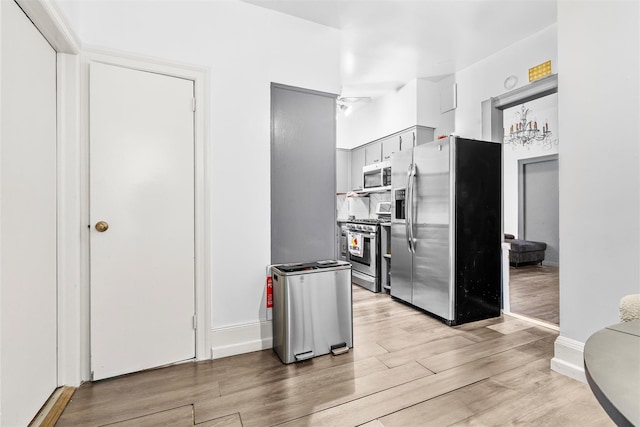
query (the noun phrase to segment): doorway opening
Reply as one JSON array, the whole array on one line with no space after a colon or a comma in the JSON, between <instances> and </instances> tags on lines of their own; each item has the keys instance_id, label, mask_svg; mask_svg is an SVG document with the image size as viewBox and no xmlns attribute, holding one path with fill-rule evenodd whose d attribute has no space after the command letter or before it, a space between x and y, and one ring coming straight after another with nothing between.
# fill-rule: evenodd
<instances>
[{"instance_id":1,"label":"doorway opening","mask_svg":"<svg viewBox=\"0 0 640 427\"><path fill-rule=\"evenodd\" d=\"M515 240L505 239L503 248L511 248L511 253L505 252L503 270L503 313L522 317L553 329L559 329L559 278L558 175L557 110L557 75L551 76L482 103L483 119L483 138L503 143L503 231L506 237L511 234ZM551 131L551 137L542 142L533 140L526 143L506 141L505 135L510 133L512 124L517 129L518 125L513 116L526 109L534 116L527 119L533 129L537 128ZM543 249L534 257L529 258L520 253L531 241Z\"/></svg>"},{"instance_id":2,"label":"doorway opening","mask_svg":"<svg viewBox=\"0 0 640 427\"><path fill-rule=\"evenodd\" d=\"M559 325L559 225L558 154L518 159L518 237L527 242L540 242L544 244L544 258L540 262L510 265L509 269L511 290L510 294L511 312L540 320L555 325ZM505 204L513 204L513 200L505 199Z\"/></svg>"}]
</instances>

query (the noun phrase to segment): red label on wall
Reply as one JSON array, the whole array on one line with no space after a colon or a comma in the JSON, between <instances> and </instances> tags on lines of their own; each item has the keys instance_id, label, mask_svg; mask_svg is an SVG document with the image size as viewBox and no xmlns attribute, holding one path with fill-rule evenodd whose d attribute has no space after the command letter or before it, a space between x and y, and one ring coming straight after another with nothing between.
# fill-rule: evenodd
<instances>
[{"instance_id":1,"label":"red label on wall","mask_svg":"<svg viewBox=\"0 0 640 427\"><path fill-rule=\"evenodd\" d=\"M268 308L272 308L273 306L273 292L272 277L268 275L266 282L266 307Z\"/></svg>"}]
</instances>

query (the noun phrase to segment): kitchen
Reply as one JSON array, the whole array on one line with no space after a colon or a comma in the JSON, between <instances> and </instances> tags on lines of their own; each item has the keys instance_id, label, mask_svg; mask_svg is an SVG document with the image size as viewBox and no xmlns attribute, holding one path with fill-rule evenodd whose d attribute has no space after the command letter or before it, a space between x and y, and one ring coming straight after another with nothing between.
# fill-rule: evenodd
<instances>
[{"instance_id":1,"label":"kitchen","mask_svg":"<svg viewBox=\"0 0 640 427\"><path fill-rule=\"evenodd\" d=\"M184 30L170 36L161 22L174 22L173 18L185 15L169 3L152 10L143 5L140 10L132 11L117 3L110 9L99 11L84 6L61 2L85 44L189 63L205 64L211 68L211 174L213 183L210 188L211 234L216 237L211 252L214 279L210 280L211 317L205 320L215 358L268 348L270 341L264 290L264 266L269 264L269 221L265 214L269 209L268 183L269 84L273 81L340 94L340 77L337 70L339 35L337 31L240 3L213 6L201 4L177 25ZM354 112L350 118L362 124L362 131L344 130L345 122L340 118L338 135L350 141L345 147L351 148L417 125L436 127L435 136L454 132L481 139L479 103L504 91L503 82L508 75L515 73L521 82L526 82L526 68L557 57L557 37L565 42L577 24L560 14L558 30L553 26L491 58L457 74L455 80L458 86L458 105L455 112L437 113L438 122L431 120L421 121L417 116L434 109L433 105L418 109L424 97L415 97L415 91L434 92L432 99L439 99L439 86L432 81L406 80L417 90L405 92L393 87L390 99L378 101L393 103L394 96L407 95L408 114L396 114L400 109L388 110L397 123L388 124L374 118L365 120ZM90 376L86 330L78 326L70 328L61 344L67 361L61 370L61 381L76 384ZM86 287L79 287L71 292L68 303L81 320L68 316L70 325L84 324ZM572 333L571 325L585 318L593 319L592 311L585 307L585 312L565 311L565 318L572 338L584 340L582 327ZM228 176L237 176L237 164L242 161L244 170L233 187L228 185ZM582 298L578 285L568 287L569 297ZM112 33L108 26L99 22L118 22L118 34ZM141 21L151 38L139 38ZM230 226L237 223L252 224L250 231ZM275 27L283 30L276 37L264 36L273 33ZM269 70L265 71L256 66L257 57L262 67L268 64ZM294 61L284 51L298 52ZM512 63L526 64L513 72ZM145 19L149 16L164 17L158 21ZM563 5L562 11L570 14L570 6ZM598 221L598 213L585 209ZM247 24L253 29L250 33L243 30ZM606 294L612 302L616 295ZM274 56L266 61L265 54Z\"/></svg>"},{"instance_id":2,"label":"kitchen","mask_svg":"<svg viewBox=\"0 0 640 427\"><path fill-rule=\"evenodd\" d=\"M419 126L359 148L365 151L365 164L362 168L361 188L348 193L346 203L347 218L338 219L339 257L352 263L353 283L371 291L389 293L396 300L404 302L435 316L452 325L499 316L501 296L501 229L501 148L499 144L443 136L434 142L432 129ZM374 198L375 216L370 215L371 203ZM358 205L369 208L357 212ZM393 148L384 149L393 143Z\"/></svg>"}]
</instances>

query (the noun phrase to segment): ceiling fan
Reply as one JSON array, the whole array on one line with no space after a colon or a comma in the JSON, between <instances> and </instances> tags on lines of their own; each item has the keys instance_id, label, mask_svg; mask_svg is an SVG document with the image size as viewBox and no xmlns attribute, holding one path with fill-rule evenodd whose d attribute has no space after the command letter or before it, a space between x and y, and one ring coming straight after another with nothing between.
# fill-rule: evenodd
<instances>
[{"instance_id":1,"label":"ceiling fan","mask_svg":"<svg viewBox=\"0 0 640 427\"><path fill-rule=\"evenodd\" d=\"M339 102L346 103L365 102L369 102L371 101L371 97L338 97L337 100Z\"/></svg>"},{"instance_id":2,"label":"ceiling fan","mask_svg":"<svg viewBox=\"0 0 640 427\"><path fill-rule=\"evenodd\" d=\"M371 97L338 97L336 101L339 109L343 112L346 117L353 111L352 105L347 105L352 103L369 102L371 101Z\"/></svg>"}]
</instances>

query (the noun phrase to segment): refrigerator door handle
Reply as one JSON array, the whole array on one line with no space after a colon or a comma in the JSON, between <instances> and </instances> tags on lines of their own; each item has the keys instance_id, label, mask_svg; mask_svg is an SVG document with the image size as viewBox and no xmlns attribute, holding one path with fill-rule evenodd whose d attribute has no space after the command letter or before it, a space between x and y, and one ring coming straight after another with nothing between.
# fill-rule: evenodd
<instances>
[{"instance_id":1,"label":"refrigerator door handle","mask_svg":"<svg viewBox=\"0 0 640 427\"><path fill-rule=\"evenodd\" d=\"M414 195L414 191L416 168L415 163L412 163L410 168L408 192L409 192L408 208L409 212L409 237L411 252L415 254L416 251L415 246L413 217Z\"/></svg>"},{"instance_id":2,"label":"refrigerator door handle","mask_svg":"<svg viewBox=\"0 0 640 427\"><path fill-rule=\"evenodd\" d=\"M412 162L409 166L407 173L407 182L405 187L407 192L405 199L405 207L404 205L405 213L405 234L407 241L407 250L413 254L413 251L410 228L411 221L410 217L411 213L410 192L411 174L413 165Z\"/></svg>"},{"instance_id":3,"label":"refrigerator door handle","mask_svg":"<svg viewBox=\"0 0 640 427\"><path fill-rule=\"evenodd\" d=\"M413 236L413 202L414 190L416 174L416 164L411 162L411 185L410 183L411 189L409 190L409 194L410 200L409 209L411 212L411 224L409 224L409 238L411 241L411 252L416 253L416 240Z\"/></svg>"}]
</instances>

